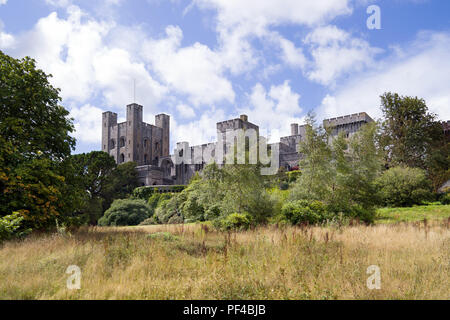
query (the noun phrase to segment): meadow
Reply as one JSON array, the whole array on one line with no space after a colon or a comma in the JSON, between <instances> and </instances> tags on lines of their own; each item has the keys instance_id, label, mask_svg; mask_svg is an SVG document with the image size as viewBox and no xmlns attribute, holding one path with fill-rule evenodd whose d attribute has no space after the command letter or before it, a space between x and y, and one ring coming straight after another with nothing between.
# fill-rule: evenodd
<instances>
[{"instance_id":1,"label":"meadow","mask_svg":"<svg viewBox=\"0 0 450 320\"><path fill-rule=\"evenodd\" d=\"M0 299L450 299L449 273L450 269L450 206L438 206L428 212L426 221L404 217L411 216L415 209L403 214L400 209L390 223L378 223L370 226L363 225L299 227L266 226L243 232L217 232L206 224L162 225L135 227L85 227L71 234L34 234L23 240L6 242L0 248ZM69 275L65 271L72 264L81 268L81 290L69 290L66 285ZM371 265L379 266L381 274L381 289L370 290L367 286L367 268ZM382 222L388 214L381 209L379 216Z\"/></svg>"}]
</instances>

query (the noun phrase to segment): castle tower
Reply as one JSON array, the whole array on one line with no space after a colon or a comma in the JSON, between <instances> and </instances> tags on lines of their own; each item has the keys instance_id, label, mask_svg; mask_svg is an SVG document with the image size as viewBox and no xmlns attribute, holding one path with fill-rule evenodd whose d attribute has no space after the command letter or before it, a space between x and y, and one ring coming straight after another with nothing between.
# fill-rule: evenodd
<instances>
[{"instance_id":1,"label":"castle tower","mask_svg":"<svg viewBox=\"0 0 450 320\"><path fill-rule=\"evenodd\" d=\"M170 140L170 116L165 114L160 114L155 116L155 123L156 127L162 128L162 147L161 145L162 151L162 157L166 157L169 156Z\"/></svg>"},{"instance_id":2,"label":"castle tower","mask_svg":"<svg viewBox=\"0 0 450 320\"><path fill-rule=\"evenodd\" d=\"M110 153L110 150L114 149L115 146L112 144L115 144L115 137L113 136L112 127L117 126L117 114L112 112L107 111L109 112L104 112L102 115L102 148L101 150L105 152Z\"/></svg>"},{"instance_id":3,"label":"castle tower","mask_svg":"<svg viewBox=\"0 0 450 320\"><path fill-rule=\"evenodd\" d=\"M126 138L125 142L126 146L126 152L125 156L127 161L134 161L139 163L140 159L139 155L138 146L139 143L142 139L142 135L141 130L143 119L143 106L134 103L127 106L127 123Z\"/></svg>"}]
</instances>

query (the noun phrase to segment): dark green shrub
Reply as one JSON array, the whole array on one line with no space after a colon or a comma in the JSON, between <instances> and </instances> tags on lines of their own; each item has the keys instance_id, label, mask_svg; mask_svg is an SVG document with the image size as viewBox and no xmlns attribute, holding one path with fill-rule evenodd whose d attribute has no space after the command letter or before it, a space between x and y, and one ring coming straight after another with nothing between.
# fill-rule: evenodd
<instances>
[{"instance_id":1,"label":"dark green shrub","mask_svg":"<svg viewBox=\"0 0 450 320\"><path fill-rule=\"evenodd\" d=\"M320 222L326 219L326 212L325 205L318 201L314 201L310 202L305 200L299 200L285 203L281 210L281 214L284 220L286 220L290 222L294 225L305 223L311 224L315 224Z\"/></svg>"},{"instance_id":2,"label":"dark green shrub","mask_svg":"<svg viewBox=\"0 0 450 320\"><path fill-rule=\"evenodd\" d=\"M288 190L289 188L289 183L285 181L282 181L279 186L279 189L282 190Z\"/></svg>"},{"instance_id":3,"label":"dark green shrub","mask_svg":"<svg viewBox=\"0 0 450 320\"><path fill-rule=\"evenodd\" d=\"M107 210L102 218L100 218L99 223L100 226L129 226L138 225L152 214L152 208L143 200L137 199L125 199L121 200L115 200L109 209Z\"/></svg>"},{"instance_id":4,"label":"dark green shrub","mask_svg":"<svg viewBox=\"0 0 450 320\"><path fill-rule=\"evenodd\" d=\"M160 206L163 201L171 199L173 196L173 194L171 193L165 193L159 194L161 193L153 193L148 200L148 203L153 210Z\"/></svg>"},{"instance_id":5,"label":"dark green shrub","mask_svg":"<svg viewBox=\"0 0 450 320\"><path fill-rule=\"evenodd\" d=\"M380 200L380 204L385 206L400 207L404 207L421 204L425 201L429 201L433 198L432 194L430 181L427 179L425 171L417 168L399 167L394 167L384 172L375 182L377 190L377 195Z\"/></svg>"},{"instance_id":6,"label":"dark green shrub","mask_svg":"<svg viewBox=\"0 0 450 320\"><path fill-rule=\"evenodd\" d=\"M156 188L148 187L139 187L134 189L132 194L133 198L138 199L146 200L150 198L154 192L154 189Z\"/></svg>"},{"instance_id":7,"label":"dark green shrub","mask_svg":"<svg viewBox=\"0 0 450 320\"><path fill-rule=\"evenodd\" d=\"M296 181L301 174L301 171L299 170L295 170L293 171L287 172L288 180L289 183L292 183Z\"/></svg>"},{"instance_id":8,"label":"dark green shrub","mask_svg":"<svg viewBox=\"0 0 450 320\"><path fill-rule=\"evenodd\" d=\"M445 193L447 194L442 195L440 201L443 205L450 205L450 193Z\"/></svg>"},{"instance_id":9,"label":"dark green shrub","mask_svg":"<svg viewBox=\"0 0 450 320\"><path fill-rule=\"evenodd\" d=\"M197 196L196 193L192 193L187 197L186 201L182 204L181 209L186 217L190 221L192 222L197 221L204 221L205 219L205 212L204 208L200 203L200 201Z\"/></svg>"},{"instance_id":10,"label":"dark green shrub","mask_svg":"<svg viewBox=\"0 0 450 320\"><path fill-rule=\"evenodd\" d=\"M213 221L213 225L218 229L224 231L230 231L232 230L237 231L248 230L251 225L251 217L249 214L245 213L233 213L221 219L217 219Z\"/></svg>"}]
</instances>

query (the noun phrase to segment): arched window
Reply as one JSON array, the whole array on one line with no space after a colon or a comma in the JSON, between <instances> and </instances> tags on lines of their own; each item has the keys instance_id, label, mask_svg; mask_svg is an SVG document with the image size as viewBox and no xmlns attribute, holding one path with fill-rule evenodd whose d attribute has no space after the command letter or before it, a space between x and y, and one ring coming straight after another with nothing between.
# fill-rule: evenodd
<instances>
[{"instance_id":1,"label":"arched window","mask_svg":"<svg viewBox=\"0 0 450 320\"><path fill-rule=\"evenodd\" d=\"M122 152L122 154L120 154L119 163L121 163L125 162L125 156Z\"/></svg>"},{"instance_id":2,"label":"arched window","mask_svg":"<svg viewBox=\"0 0 450 320\"><path fill-rule=\"evenodd\" d=\"M144 140L144 148L147 148L148 146L148 140L146 137Z\"/></svg>"},{"instance_id":3,"label":"arched window","mask_svg":"<svg viewBox=\"0 0 450 320\"><path fill-rule=\"evenodd\" d=\"M115 140L113 139L111 139L110 144L110 148L113 149L115 148Z\"/></svg>"},{"instance_id":4,"label":"arched window","mask_svg":"<svg viewBox=\"0 0 450 320\"><path fill-rule=\"evenodd\" d=\"M148 156L146 153L144 156L144 164L148 164Z\"/></svg>"},{"instance_id":5,"label":"arched window","mask_svg":"<svg viewBox=\"0 0 450 320\"><path fill-rule=\"evenodd\" d=\"M125 137L121 137L120 140L120 147L124 147L125 145Z\"/></svg>"},{"instance_id":6,"label":"arched window","mask_svg":"<svg viewBox=\"0 0 450 320\"><path fill-rule=\"evenodd\" d=\"M157 141L155 144L155 152L157 153L159 149L159 144Z\"/></svg>"}]
</instances>

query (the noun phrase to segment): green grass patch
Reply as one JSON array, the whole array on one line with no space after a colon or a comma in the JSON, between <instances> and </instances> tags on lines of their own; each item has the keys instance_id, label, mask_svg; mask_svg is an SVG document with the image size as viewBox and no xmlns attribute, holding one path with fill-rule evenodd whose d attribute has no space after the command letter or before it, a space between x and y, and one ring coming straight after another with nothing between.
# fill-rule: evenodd
<instances>
[{"instance_id":1,"label":"green grass patch","mask_svg":"<svg viewBox=\"0 0 450 320\"><path fill-rule=\"evenodd\" d=\"M403 208L381 208L377 210L377 215L375 223L379 224L388 223L407 222L411 222L422 221L426 218L428 220L442 220L450 218L450 205L431 204L424 206L418 206Z\"/></svg>"}]
</instances>

